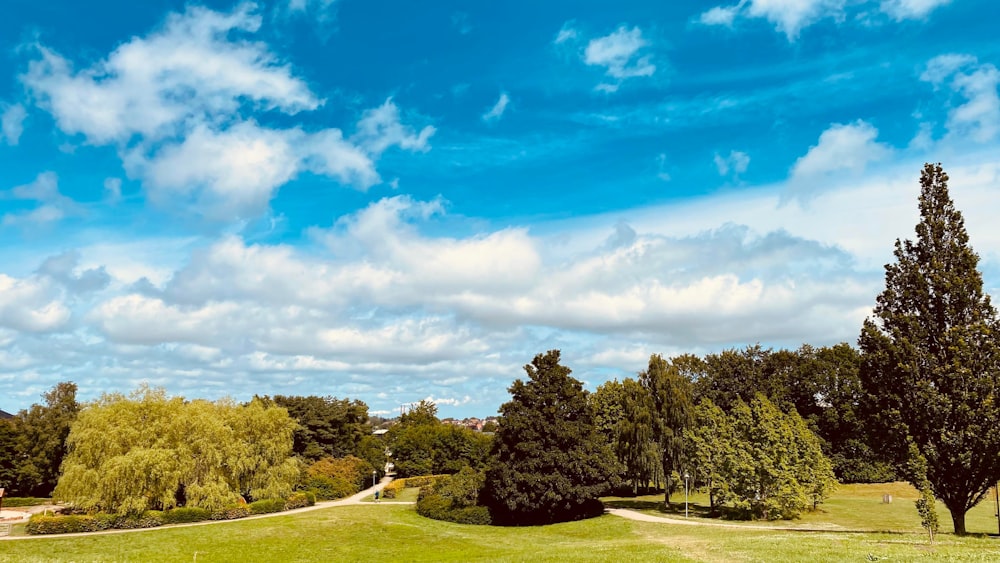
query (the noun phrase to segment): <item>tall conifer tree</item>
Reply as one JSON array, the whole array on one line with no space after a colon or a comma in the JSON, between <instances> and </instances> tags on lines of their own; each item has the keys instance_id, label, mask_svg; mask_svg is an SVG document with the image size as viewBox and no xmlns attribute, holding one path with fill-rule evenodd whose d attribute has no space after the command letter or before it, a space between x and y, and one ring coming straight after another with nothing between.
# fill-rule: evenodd
<instances>
[{"instance_id":1,"label":"tall conifer tree","mask_svg":"<svg viewBox=\"0 0 1000 563\"><path fill-rule=\"evenodd\" d=\"M908 461L910 442L927 462L926 476L935 496L942 500L951 513L956 535L965 533L965 512L984 498L989 488L1000 478L1000 351L996 340L1000 326L978 270L978 257L971 248L961 213L956 208L948 193L948 177L940 165L926 164L922 172L916 241L895 241L895 263L886 264L886 288L877 299L872 318L866 319L858 342L864 355L861 376L878 429L884 427L883 448L893 452L900 463ZM914 486L921 477L913 474Z\"/></svg>"},{"instance_id":2,"label":"tall conifer tree","mask_svg":"<svg viewBox=\"0 0 1000 563\"><path fill-rule=\"evenodd\" d=\"M512 399L500 407L502 420L494 438L492 458L486 481L486 494L495 522L503 524L544 524L600 514L603 508L598 499L608 488L614 469L613 454L595 425L593 411L581 382L570 376L571 370L560 364L560 351L554 350L536 356L525 368L529 381L516 380L509 389Z\"/></svg>"}]
</instances>

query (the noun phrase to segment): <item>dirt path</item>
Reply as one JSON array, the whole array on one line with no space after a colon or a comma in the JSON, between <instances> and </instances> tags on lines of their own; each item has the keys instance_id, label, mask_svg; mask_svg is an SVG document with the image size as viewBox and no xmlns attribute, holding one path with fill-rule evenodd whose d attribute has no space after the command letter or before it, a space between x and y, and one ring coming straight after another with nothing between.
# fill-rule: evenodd
<instances>
[{"instance_id":1,"label":"dirt path","mask_svg":"<svg viewBox=\"0 0 1000 563\"><path fill-rule=\"evenodd\" d=\"M234 520L205 521L185 524L170 525L171 528L213 525L231 522L267 518L307 512L331 507L374 503L365 501L373 498L376 490L381 491L394 477L386 476L376 485L349 497L332 501L317 502L314 506L305 507L281 512L249 516L245 518ZM149 531L164 528L162 527L122 530L110 530L94 532L63 534L16 536L0 536L0 541L9 541L64 537L76 537L139 532ZM44 507L26 507L19 510L28 511L33 508L38 508L33 512L41 512ZM384 504L414 504L411 502L405 502L385 501ZM9 521L4 523L22 523L28 520L29 515L18 521Z\"/></svg>"}]
</instances>

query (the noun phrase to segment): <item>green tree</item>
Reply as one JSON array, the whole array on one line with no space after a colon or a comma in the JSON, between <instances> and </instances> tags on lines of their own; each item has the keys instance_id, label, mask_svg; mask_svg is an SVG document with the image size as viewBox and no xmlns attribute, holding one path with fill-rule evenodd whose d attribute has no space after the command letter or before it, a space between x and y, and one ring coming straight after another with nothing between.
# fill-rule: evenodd
<instances>
[{"instance_id":1,"label":"green tree","mask_svg":"<svg viewBox=\"0 0 1000 563\"><path fill-rule=\"evenodd\" d=\"M492 457L486 480L488 502L496 522L507 524L539 524L569 520L602 512L598 497L606 491L614 471L612 454L595 425L593 411L581 382L570 376L571 370L560 364L560 351L554 350L536 356L525 368L528 381L516 380L509 389L512 398L499 409L503 419L493 441Z\"/></svg>"},{"instance_id":2,"label":"green tree","mask_svg":"<svg viewBox=\"0 0 1000 563\"><path fill-rule=\"evenodd\" d=\"M811 506L815 506L829 495L836 483L829 461L823 456L819 441L796 413L784 414L761 393L748 404L738 401L734 406L730 416L734 442L726 450L720 478L722 482L721 493L738 510L753 518L773 519L794 517Z\"/></svg>"},{"instance_id":3,"label":"green tree","mask_svg":"<svg viewBox=\"0 0 1000 563\"><path fill-rule=\"evenodd\" d=\"M885 266L886 289L878 296L872 318L866 319L858 342L864 355L861 375L871 411L885 439L880 450L894 454L897 462L910 458L908 445L911 441L927 463L926 476L935 495L949 508L956 534L965 534L965 513L984 498L989 488L1000 478L1000 350L997 343L1000 326L978 270L978 257L971 248L961 213L956 208L948 193L948 177L940 165L926 164L922 172L916 241L895 241L895 262ZM919 486L919 476L909 475L912 484Z\"/></svg>"},{"instance_id":4,"label":"green tree","mask_svg":"<svg viewBox=\"0 0 1000 563\"><path fill-rule=\"evenodd\" d=\"M659 355L654 354L650 357L648 368L638 375L651 400L653 434L658 442L663 474L666 480L665 493L665 503L669 504L670 496L677 484L671 476L675 473L682 473L685 450L684 430L692 425L694 413L691 382L681 374L678 368L665 360Z\"/></svg>"},{"instance_id":5,"label":"green tree","mask_svg":"<svg viewBox=\"0 0 1000 563\"><path fill-rule=\"evenodd\" d=\"M17 414L18 443L16 447L19 459L17 465L17 488L20 494L45 497L50 495L58 482L61 464L66 453L66 441L71 426L76 418L80 408L76 399L77 385L71 382L61 382L43 395L44 405L35 404Z\"/></svg>"},{"instance_id":6,"label":"green tree","mask_svg":"<svg viewBox=\"0 0 1000 563\"><path fill-rule=\"evenodd\" d=\"M188 402L179 397L169 398L162 389L142 387L129 397L119 394L106 394L83 409L72 427L67 442L69 449L54 497L79 507L127 514L152 509L166 509L182 504L214 509L235 503L242 497L251 500L287 496L299 478L300 468L292 453L292 439L295 423L281 407L268 407L256 400L245 406L228 400L213 402L199 400Z\"/></svg>"},{"instance_id":7,"label":"green tree","mask_svg":"<svg viewBox=\"0 0 1000 563\"><path fill-rule=\"evenodd\" d=\"M725 474L727 461L734 455L733 448L738 447L730 420L722 410L709 400L703 398L694 408L694 425L684 430L687 452L686 456L691 466L695 481L705 484L709 492L710 508L715 512L719 498L725 498Z\"/></svg>"},{"instance_id":8,"label":"green tree","mask_svg":"<svg viewBox=\"0 0 1000 563\"><path fill-rule=\"evenodd\" d=\"M464 427L441 422L436 415L437 409L433 402L424 400L399 418L398 422L388 432L387 439L397 474L402 477L437 474L454 474L467 466L478 470L484 467L489 455L491 437Z\"/></svg>"},{"instance_id":9,"label":"green tree","mask_svg":"<svg viewBox=\"0 0 1000 563\"><path fill-rule=\"evenodd\" d=\"M363 438L370 434L367 405L361 401L328 397L310 396L306 397L277 395L272 399L276 405L286 408L289 414L299 425L294 434L294 452L308 460L316 460L327 456L340 457L359 453L358 449Z\"/></svg>"}]
</instances>

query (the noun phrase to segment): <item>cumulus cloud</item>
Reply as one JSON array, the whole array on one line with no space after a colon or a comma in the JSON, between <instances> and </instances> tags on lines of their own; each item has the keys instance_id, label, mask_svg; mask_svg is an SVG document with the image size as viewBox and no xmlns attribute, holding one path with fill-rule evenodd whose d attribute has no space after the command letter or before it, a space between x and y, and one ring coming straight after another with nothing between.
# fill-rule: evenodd
<instances>
[{"instance_id":1,"label":"cumulus cloud","mask_svg":"<svg viewBox=\"0 0 1000 563\"><path fill-rule=\"evenodd\" d=\"M70 310L55 287L43 278L15 278L0 273L0 327L31 333L46 332L60 329L66 325L70 319Z\"/></svg>"},{"instance_id":2,"label":"cumulus cloud","mask_svg":"<svg viewBox=\"0 0 1000 563\"><path fill-rule=\"evenodd\" d=\"M503 115L510 101L508 94L505 92L501 92L498 100L491 109L490 109L482 115L482 119L487 122L499 120Z\"/></svg>"},{"instance_id":3,"label":"cumulus cloud","mask_svg":"<svg viewBox=\"0 0 1000 563\"><path fill-rule=\"evenodd\" d=\"M258 30L262 22L253 4L241 4L226 14L192 5L182 14L171 14L161 28L143 37L135 37L89 68L75 70L69 60L39 44L38 57L21 78L40 106L50 112L63 132L82 135L89 143L117 145L128 175L140 180L150 200L176 209L193 207L201 217L226 221L244 219L262 214L279 188L303 171L327 176L346 186L365 189L381 181L374 162L390 147L425 153L436 128L428 125L417 131L401 122L399 107L390 99L362 114L349 138L337 127L308 132L299 127L274 128L246 115L276 112L292 115L317 108L323 102L263 43L245 38ZM308 3L288 7L306 9Z\"/></svg>"},{"instance_id":4,"label":"cumulus cloud","mask_svg":"<svg viewBox=\"0 0 1000 563\"><path fill-rule=\"evenodd\" d=\"M403 149L421 152L425 152L430 149L429 140L436 130L433 126L426 126L417 132L401 123L399 109L390 97L379 107L366 110L357 124L357 131L351 139L372 154L377 156L390 147L397 146Z\"/></svg>"},{"instance_id":5,"label":"cumulus cloud","mask_svg":"<svg viewBox=\"0 0 1000 563\"><path fill-rule=\"evenodd\" d=\"M651 76L655 73L656 67L651 61L651 55L637 56L641 50L649 46L649 42L643 38L640 28L636 26L630 29L623 25L607 36L598 37L590 41L584 51L584 62L588 65L605 67L605 74L617 80L615 84L602 84L598 86L599 90L610 92L616 91L623 80L630 78Z\"/></svg>"},{"instance_id":6,"label":"cumulus cloud","mask_svg":"<svg viewBox=\"0 0 1000 563\"><path fill-rule=\"evenodd\" d=\"M137 135L149 140L174 135L189 121L213 122L230 118L243 103L291 114L316 108L321 102L301 79L294 77L290 65L282 64L264 43L229 38L257 31L262 23L253 4L241 4L231 12L223 13L196 6L189 7L183 14L171 14L161 28L145 37L136 37L118 47L106 58L85 69L74 70L71 62L44 46L38 45L39 58L31 62L22 80L41 106L51 112L62 130L71 134L81 134L91 143L125 142Z\"/></svg>"},{"instance_id":7,"label":"cumulus cloud","mask_svg":"<svg viewBox=\"0 0 1000 563\"><path fill-rule=\"evenodd\" d=\"M23 124L27 116L27 113L23 105L19 104L5 105L0 103L0 110L2 110L2 114L0 114L0 136L7 145L16 146L19 142L20 137L23 132Z\"/></svg>"},{"instance_id":8,"label":"cumulus cloud","mask_svg":"<svg viewBox=\"0 0 1000 563\"><path fill-rule=\"evenodd\" d=\"M891 153L891 148L887 145L876 141L878 130L867 122L859 120L848 124L833 124L821 134L817 144L811 147L807 153L796 161L791 170L791 185L799 196L806 196L818 189L818 183L823 180L829 180L832 175L844 173L855 174L861 173L868 164L882 160Z\"/></svg>"},{"instance_id":9,"label":"cumulus cloud","mask_svg":"<svg viewBox=\"0 0 1000 563\"><path fill-rule=\"evenodd\" d=\"M939 87L945 87L965 100L965 102L950 109L947 123L950 135L973 139L978 142L984 143L995 139L1000 131L1000 96L997 89L1000 84L1000 72L994 65L987 63L980 64L975 57L965 54L944 54L930 60L920 78Z\"/></svg>"}]
</instances>

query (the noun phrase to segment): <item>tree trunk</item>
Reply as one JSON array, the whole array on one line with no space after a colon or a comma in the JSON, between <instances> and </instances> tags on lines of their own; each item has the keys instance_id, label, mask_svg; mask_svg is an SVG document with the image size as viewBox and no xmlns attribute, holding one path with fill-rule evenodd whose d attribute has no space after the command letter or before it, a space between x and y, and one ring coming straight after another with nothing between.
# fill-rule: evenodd
<instances>
[{"instance_id":1,"label":"tree trunk","mask_svg":"<svg viewBox=\"0 0 1000 563\"><path fill-rule=\"evenodd\" d=\"M955 535L966 535L966 526L965 524L966 510L956 509L949 509L952 517Z\"/></svg>"}]
</instances>

